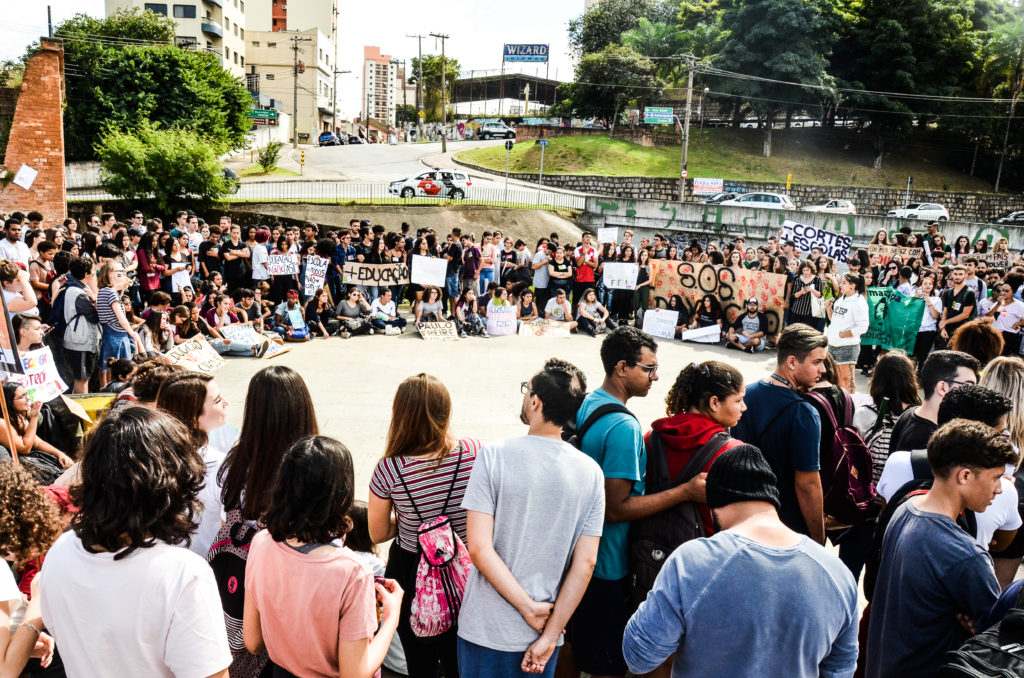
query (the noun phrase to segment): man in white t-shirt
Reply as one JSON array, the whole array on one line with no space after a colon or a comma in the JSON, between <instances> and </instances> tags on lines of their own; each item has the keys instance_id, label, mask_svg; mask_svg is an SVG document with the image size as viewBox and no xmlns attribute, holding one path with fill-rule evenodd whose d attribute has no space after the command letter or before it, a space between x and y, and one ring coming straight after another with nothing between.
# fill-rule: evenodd
<instances>
[{"instance_id":1,"label":"man in white t-shirt","mask_svg":"<svg viewBox=\"0 0 1024 678\"><path fill-rule=\"evenodd\" d=\"M386 335L401 334L407 323L406 319L399 316L392 295L391 289L383 286L380 296L372 302L370 307L371 313L370 321L375 330L383 330Z\"/></svg>"},{"instance_id":2,"label":"man in white t-shirt","mask_svg":"<svg viewBox=\"0 0 1024 678\"><path fill-rule=\"evenodd\" d=\"M551 321L568 324L570 330L575 329L577 323L571 320L572 314L570 306L564 289L558 289L554 297L548 300L544 310L546 320Z\"/></svg>"},{"instance_id":3,"label":"man in white t-shirt","mask_svg":"<svg viewBox=\"0 0 1024 678\"><path fill-rule=\"evenodd\" d=\"M1020 352L1021 342L1021 328L1024 324L1024 302L1015 299L1012 286L1006 283L999 283L992 288L996 296L992 298L984 299L979 302L979 318L982 322L991 323L993 328L1001 332L1004 340L1005 348L1004 354L1011 355L1016 355Z\"/></svg>"},{"instance_id":4,"label":"man in white t-shirt","mask_svg":"<svg viewBox=\"0 0 1024 678\"><path fill-rule=\"evenodd\" d=\"M21 239L22 231L22 225L21 221L15 218L8 218L5 223L4 239L0 241L0 258L5 258L18 265L25 270L28 270L28 266L30 259L30 253L28 248Z\"/></svg>"},{"instance_id":5,"label":"man in white t-shirt","mask_svg":"<svg viewBox=\"0 0 1024 678\"><path fill-rule=\"evenodd\" d=\"M188 676L196 678L227 678L231 658L215 575L203 558L178 545L195 529L196 490L203 481L206 469L187 429L170 415L144 407L123 407L105 415L88 441L80 468L82 490L75 498L78 507L73 530L62 535L48 552L40 576L42 619L57 641L69 676Z\"/></svg>"},{"instance_id":6,"label":"man in white t-shirt","mask_svg":"<svg viewBox=\"0 0 1024 678\"><path fill-rule=\"evenodd\" d=\"M1001 431L1006 430L1006 421L1012 405L1009 399L987 388L973 385L964 385L953 389L946 394L939 406L937 422L940 427L953 419L962 419L978 421ZM1012 477L1014 469L1007 466L1007 475L1001 479L1002 490L984 512L976 514L977 522L976 543L984 550L1001 551L1011 542L1022 523L1018 510L1018 495ZM895 451L888 458L876 489L888 503L901 487L915 478L911 451Z\"/></svg>"}]
</instances>

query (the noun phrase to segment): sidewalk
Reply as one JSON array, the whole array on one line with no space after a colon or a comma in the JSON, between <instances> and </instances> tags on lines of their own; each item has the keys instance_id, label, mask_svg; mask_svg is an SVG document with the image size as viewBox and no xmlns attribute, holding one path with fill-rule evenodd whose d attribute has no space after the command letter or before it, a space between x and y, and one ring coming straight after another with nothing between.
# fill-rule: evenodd
<instances>
[{"instance_id":1,"label":"sidewalk","mask_svg":"<svg viewBox=\"0 0 1024 678\"><path fill-rule=\"evenodd\" d=\"M298 148L293 148L290 144L282 148L277 167L295 172L297 176L285 175L254 176L242 177L242 181L246 183L293 181L351 181L350 177L341 172L309 165L302 167L299 162L301 152L316 146L300 144ZM245 150L234 154L224 161L224 165L239 174L256 163L258 152L254 151L250 154L250 150Z\"/></svg>"}]
</instances>

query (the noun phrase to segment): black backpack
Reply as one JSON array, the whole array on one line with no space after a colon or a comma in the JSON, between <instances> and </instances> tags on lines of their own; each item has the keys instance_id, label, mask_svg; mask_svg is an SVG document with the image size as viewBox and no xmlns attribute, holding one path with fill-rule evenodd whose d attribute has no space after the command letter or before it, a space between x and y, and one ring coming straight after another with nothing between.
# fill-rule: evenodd
<instances>
[{"instance_id":1,"label":"black backpack","mask_svg":"<svg viewBox=\"0 0 1024 678\"><path fill-rule=\"evenodd\" d=\"M630 525L629 561L632 576L630 595L633 610L646 598L669 555L684 542L707 536L697 502L683 502L656 514L634 521ZM702 446L694 452L690 459L675 478L670 478L664 441L661 435L652 430L648 439L645 484L648 493L658 493L686 483L700 473L710 459L730 441L730 435L724 431L715 434Z\"/></svg>"},{"instance_id":2,"label":"black backpack","mask_svg":"<svg viewBox=\"0 0 1024 678\"><path fill-rule=\"evenodd\" d=\"M885 532L895 512L911 497L926 493L932 487L934 479L927 458L927 450L914 450L910 453L913 478L898 489L879 515L872 542L865 564L864 592L868 601L872 601L881 563ZM973 511L967 509L957 519L957 524L973 538L977 535L977 521Z\"/></svg>"},{"instance_id":3,"label":"black backpack","mask_svg":"<svg viewBox=\"0 0 1024 678\"><path fill-rule=\"evenodd\" d=\"M967 640L959 649L951 651L946 654L944 665L938 671L937 678L957 678L998 677L1013 678L1024 676L1024 586L1018 594L1014 606L1001 621L985 631Z\"/></svg>"},{"instance_id":4,"label":"black backpack","mask_svg":"<svg viewBox=\"0 0 1024 678\"><path fill-rule=\"evenodd\" d=\"M636 419L635 415L621 403L607 403L595 409L586 419L580 427L575 427L575 420L572 421L570 425L563 427L562 438L564 441L568 442L578 449L582 449L582 442L585 434L596 422L608 414L617 413L625 413Z\"/></svg>"}]
</instances>

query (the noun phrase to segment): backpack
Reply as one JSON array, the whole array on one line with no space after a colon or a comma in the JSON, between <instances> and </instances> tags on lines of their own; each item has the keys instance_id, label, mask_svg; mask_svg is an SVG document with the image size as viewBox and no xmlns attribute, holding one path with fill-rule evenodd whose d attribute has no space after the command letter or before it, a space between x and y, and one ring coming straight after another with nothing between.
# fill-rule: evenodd
<instances>
[{"instance_id":1,"label":"backpack","mask_svg":"<svg viewBox=\"0 0 1024 678\"><path fill-rule=\"evenodd\" d=\"M877 486L884 468L885 462L888 458L892 431L895 425L896 419L888 409L888 398L884 398L881 407L877 408L872 404L865 407L877 415L874 425L867 433L864 439L872 457L872 481Z\"/></svg>"},{"instance_id":2,"label":"backpack","mask_svg":"<svg viewBox=\"0 0 1024 678\"><path fill-rule=\"evenodd\" d=\"M575 419L563 428L562 439L577 448L582 450L582 442L585 435L596 422L607 414L616 413L624 413L629 415L636 419L635 415L621 403L607 403L595 409L578 428L575 425Z\"/></svg>"},{"instance_id":3,"label":"backpack","mask_svg":"<svg viewBox=\"0 0 1024 678\"><path fill-rule=\"evenodd\" d=\"M77 299L85 293L79 288L75 288L78 292L69 298L65 297L63 307L63 314L66 319L65 328L63 335L65 349L87 352L94 352L98 350L101 335L99 325L90 321L84 313L78 312L77 307Z\"/></svg>"},{"instance_id":4,"label":"backpack","mask_svg":"<svg viewBox=\"0 0 1024 678\"><path fill-rule=\"evenodd\" d=\"M417 530L418 548L421 557L417 570L415 588L411 604L410 627L417 637L428 638L440 635L453 628L456 623L471 564L471 560L462 541L453 529L447 510L459 473L463 451L461 442L458 449L457 465L440 516L428 522L423 522ZM422 517L403 476L396 466L397 475L418 518L422 521Z\"/></svg>"},{"instance_id":5,"label":"backpack","mask_svg":"<svg viewBox=\"0 0 1024 678\"><path fill-rule=\"evenodd\" d=\"M913 478L902 486L895 492L878 517L871 546L865 561L864 584L865 596L869 602L872 600L881 563L885 532L895 513L910 497L926 494L931 487L934 479L927 458L927 450L914 450L910 452ZM967 509L956 520L957 524L973 538L977 535L977 521L973 511Z\"/></svg>"},{"instance_id":6,"label":"backpack","mask_svg":"<svg viewBox=\"0 0 1024 678\"><path fill-rule=\"evenodd\" d=\"M235 677L253 678L265 671L270 661L266 651L257 656L250 654L244 644L242 627L245 593L245 570L251 542L262 527L258 524L253 525L244 520L240 508L227 511L225 521L215 538L206 559L213 571L220 595L229 645L232 653L231 675Z\"/></svg>"},{"instance_id":7,"label":"backpack","mask_svg":"<svg viewBox=\"0 0 1024 678\"><path fill-rule=\"evenodd\" d=\"M631 580L631 601L633 610L646 598L667 558L674 550L687 541L706 536L698 502L683 502L663 511L631 523L629 553ZM657 493L683 484L699 474L707 464L731 439L726 431L715 433L703 446L694 451L690 459L675 478L670 477L664 440L656 431L651 431L647 445L648 450L645 482L648 493Z\"/></svg>"},{"instance_id":8,"label":"backpack","mask_svg":"<svg viewBox=\"0 0 1024 678\"><path fill-rule=\"evenodd\" d=\"M825 394L813 391L804 395L827 415L834 429L830 455L822 455L821 468L824 513L847 525L858 524L872 517L876 510L876 493L872 478L872 458L867 446L861 436L853 426L853 409L852 400L846 392L840 389L844 402L843 420L839 422Z\"/></svg>"},{"instance_id":9,"label":"backpack","mask_svg":"<svg viewBox=\"0 0 1024 678\"><path fill-rule=\"evenodd\" d=\"M937 678L954 678L997 677L1014 678L1024 675L1024 586L1018 594L1014 606L1001 621L985 631L968 639L959 649L946 653L946 662L938 671Z\"/></svg>"}]
</instances>

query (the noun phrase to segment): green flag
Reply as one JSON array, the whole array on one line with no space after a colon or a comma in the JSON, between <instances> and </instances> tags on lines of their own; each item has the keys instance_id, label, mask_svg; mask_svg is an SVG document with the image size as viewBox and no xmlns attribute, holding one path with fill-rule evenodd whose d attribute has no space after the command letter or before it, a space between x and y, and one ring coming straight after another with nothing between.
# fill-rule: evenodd
<instances>
[{"instance_id":1,"label":"green flag","mask_svg":"<svg viewBox=\"0 0 1024 678\"><path fill-rule=\"evenodd\" d=\"M877 345L884 349L902 349L908 354L912 353L925 308L924 298L903 295L894 288L872 287L867 290L870 322L869 329L861 338L861 345Z\"/></svg>"}]
</instances>

